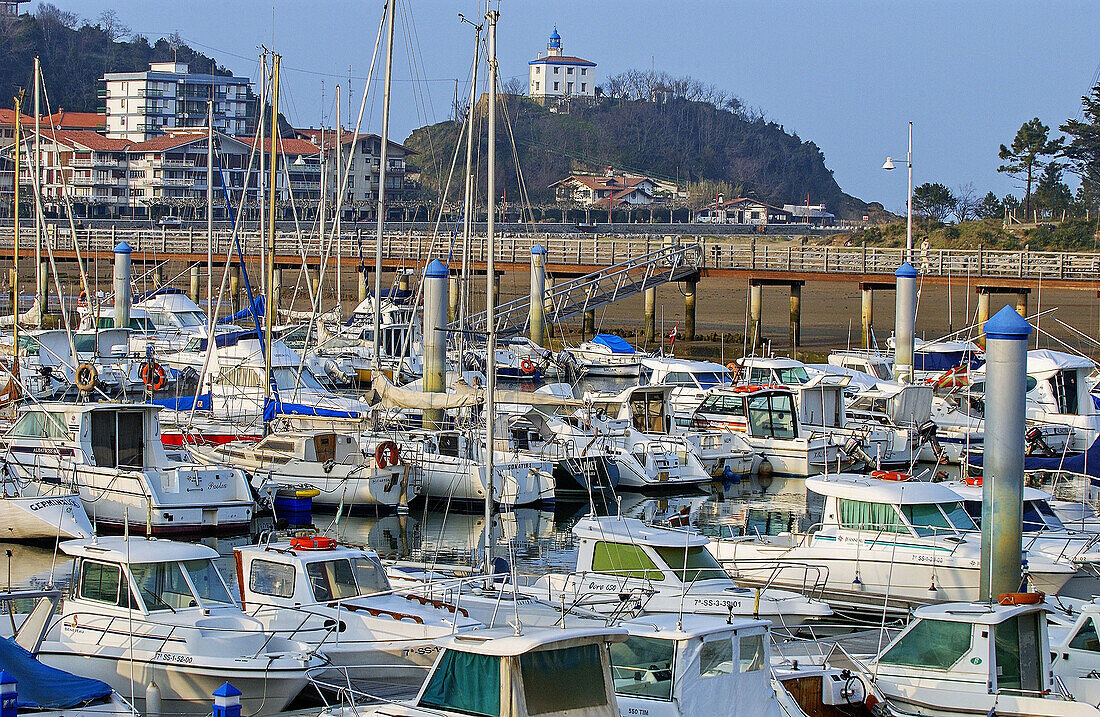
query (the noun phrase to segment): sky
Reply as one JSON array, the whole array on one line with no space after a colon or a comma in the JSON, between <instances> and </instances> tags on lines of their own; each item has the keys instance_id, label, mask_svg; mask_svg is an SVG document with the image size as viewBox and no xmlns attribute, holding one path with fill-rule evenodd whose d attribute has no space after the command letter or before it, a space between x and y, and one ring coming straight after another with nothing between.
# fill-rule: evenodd
<instances>
[{"instance_id":1,"label":"sky","mask_svg":"<svg viewBox=\"0 0 1100 717\"><path fill-rule=\"evenodd\" d=\"M546 46L547 37L556 24L566 52L596 62L597 81L634 67L696 77L730 92L804 140L817 143L842 190L868 201L881 201L889 210L904 210L906 172L881 170L886 155L905 161L908 121L914 122L914 185L936 180L954 188L971 183L978 194L1023 192L1010 178L997 172L999 144L1009 144L1020 124L1036 116L1053 129L1080 111L1080 99L1097 79L1100 56L1094 33L1100 25L1100 4L1092 0L908 0L748 0L703 2L690 0L552 0L499 0L498 51L502 80L517 76L527 82L527 62ZM342 85L345 126L349 67L354 111L358 110L383 10L383 0L313 0L306 2L235 0L54 0L54 4L91 20L112 7L127 26L153 40L174 32L239 75L259 77L259 45L274 47L283 57L283 107L292 122L305 126L321 123L323 81L325 121L332 125L334 85ZM390 135L401 141L417 126L450 117L456 78L468 81L474 31L459 21L459 13L478 21L479 0L399 0ZM377 68L363 129L380 130L381 67Z\"/></svg>"}]
</instances>

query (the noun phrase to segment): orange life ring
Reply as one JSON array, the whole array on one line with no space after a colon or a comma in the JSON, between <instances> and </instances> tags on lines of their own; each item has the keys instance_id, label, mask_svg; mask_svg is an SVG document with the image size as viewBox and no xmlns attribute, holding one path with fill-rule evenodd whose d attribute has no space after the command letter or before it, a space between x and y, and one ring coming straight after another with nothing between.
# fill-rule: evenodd
<instances>
[{"instance_id":1,"label":"orange life ring","mask_svg":"<svg viewBox=\"0 0 1100 717\"><path fill-rule=\"evenodd\" d=\"M292 549L309 550L330 550L336 548L336 543L335 539L325 536L307 536L305 537L298 537L292 538L290 544Z\"/></svg>"},{"instance_id":2,"label":"orange life ring","mask_svg":"<svg viewBox=\"0 0 1100 717\"><path fill-rule=\"evenodd\" d=\"M75 385L81 391L88 392L96 385L98 378L98 373L95 367L92 363L84 362L79 365L75 374Z\"/></svg>"},{"instance_id":3,"label":"orange life ring","mask_svg":"<svg viewBox=\"0 0 1100 717\"><path fill-rule=\"evenodd\" d=\"M155 362L148 362L142 365L140 372L140 376L142 381L146 388L152 391L159 391L165 387L167 380L166 372L160 364Z\"/></svg>"},{"instance_id":4,"label":"orange life ring","mask_svg":"<svg viewBox=\"0 0 1100 717\"><path fill-rule=\"evenodd\" d=\"M727 369L735 374L738 373L740 367L738 366L736 362L731 361L725 365Z\"/></svg>"},{"instance_id":5,"label":"orange life ring","mask_svg":"<svg viewBox=\"0 0 1100 717\"><path fill-rule=\"evenodd\" d=\"M535 372L535 366L533 362L529 359L524 358L520 365L521 370L526 374L531 374Z\"/></svg>"},{"instance_id":6,"label":"orange life ring","mask_svg":"<svg viewBox=\"0 0 1100 717\"><path fill-rule=\"evenodd\" d=\"M1039 590L1034 592L1018 593L1007 593L999 595L998 599L998 603L1004 606L1033 605L1041 603L1045 599L1045 594Z\"/></svg>"},{"instance_id":7,"label":"orange life ring","mask_svg":"<svg viewBox=\"0 0 1100 717\"><path fill-rule=\"evenodd\" d=\"M981 487L983 484L983 476L977 476L975 477L967 477L964 481L965 485L970 486L974 486Z\"/></svg>"},{"instance_id":8,"label":"orange life ring","mask_svg":"<svg viewBox=\"0 0 1100 717\"><path fill-rule=\"evenodd\" d=\"M87 306L87 295L86 291L82 289L78 296L78 306Z\"/></svg>"},{"instance_id":9,"label":"orange life ring","mask_svg":"<svg viewBox=\"0 0 1100 717\"><path fill-rule=\"evenodd\" d=\"M400 460L400 452L399 448L395 442L387 440L378 444L375 451L375 455L376 465L381 469L397 465Z\"/></svg>"},{"instance_id":10,"label":"orange life ring","mask_svg":"<svg viewBox=\"0 0 1100 717\"><path fill-rule=\"evenodd\" d=\"M891 481L898 481L900 482L907 481L911 478L909 474L897 471L887 471L877 470L870 473L871 477L882 480Z\"/></svg>"}]
</instances>

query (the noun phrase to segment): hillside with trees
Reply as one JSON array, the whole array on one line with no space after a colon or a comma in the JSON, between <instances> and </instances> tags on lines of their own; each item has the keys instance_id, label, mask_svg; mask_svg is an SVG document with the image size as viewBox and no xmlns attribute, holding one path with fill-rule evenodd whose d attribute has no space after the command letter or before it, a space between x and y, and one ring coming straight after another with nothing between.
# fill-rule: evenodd
<instances>
[{"instance_id":1,"label":"hillside with trees","mask_svg":"<svg viewBox=\"0 0 1100 717\"><path fill-rule=\"evenodd\" d=\"M516 156L530 202L549 205L555 199L548 185L574 171L600 172L607 167L673 181L693 193L692 203L700 207L721 191L726 197L749 196L771 204L822 202L839 217L858 217L869 212L868 204L843 192L826 166L824 155L816 145L746 107L735 97L689 78L673 78L658 72L631 71L608 79L596 100L577 100L555 112L523 96L523 82L506 85L498 127L498 187L503 184L509 197L518 197L520 189L515 163ZM447 180L457 143L464 142L461 126L452 121L415 129L405 143L417 152L425 189L437 194ZM487 136L484 99L475 109L475 167L484 178ZM465 152L459 153L454 177L462 177ZM454 199L461 181L452 180L449 198Z\"/></svg>"},{"instance_id":2,"label":"hillside with trees","mask_svg":"<svg viewBox=\"0 0 1100 717\"><path fill-rule=\"evenodd\" d=\"M105 72L145 71L150 62L179 60L187 63L196 71L227 75L233 74L209 57L185 45L177 34L150 43L149 39L131 33L112 9L93 20L82 19L75 13L62 10L49 3L41 3L33 14L26 14L0 24L0 96L7 97L2 106L10 107L10 99L19 88L31 89L34 56L39 54L49 94L50 108L55 111L60 107L70 111L96 112L99 104L97 90L101 88L99 80Z\"/></svg>"}]
</instances>

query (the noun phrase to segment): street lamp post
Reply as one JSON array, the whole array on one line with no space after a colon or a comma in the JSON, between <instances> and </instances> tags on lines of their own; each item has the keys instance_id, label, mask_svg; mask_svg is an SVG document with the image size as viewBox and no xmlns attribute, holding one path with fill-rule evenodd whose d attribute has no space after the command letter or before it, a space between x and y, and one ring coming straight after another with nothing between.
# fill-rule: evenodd
<instances>
[{"instance_id":1,"label":"street lamp post","mask_svg":"<svg viewBox=\"0 0 1100 717\"><path fill-rule=\"evenodd\" d=\"M912 143L913 123L909 120L908 127L908 149L906 162L908 173L907 216L907 224L906 247L905 261L912 263L912 250L913 246L912 229L912 207L913 193L912 170ZM882 168L887 171L894 170L895 166L892 157L888 156Z\"/></svg>"}]
</instances>

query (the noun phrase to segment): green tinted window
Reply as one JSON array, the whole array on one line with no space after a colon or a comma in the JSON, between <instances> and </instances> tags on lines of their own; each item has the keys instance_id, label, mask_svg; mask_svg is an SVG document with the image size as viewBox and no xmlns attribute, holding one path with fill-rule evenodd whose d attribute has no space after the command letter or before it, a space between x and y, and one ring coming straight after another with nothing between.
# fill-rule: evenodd
<instances>
[{"instance_id":1,"label":"green tinted window","mask_svg":"<svg viewBox=\"0 0 1100 717\"><path fill-rule=\"evenodd\" d=\"M683 582L690 583L698 580L719 579L728 577L712 554L702 546L695 546L687 549L672 547L655 547L656 551L664 561L672 570L675 576Z\"/></svg>"},{"instance_id":2,"label":"green tinted window","mask_svg":"<svg viewBox=\"0 0 1100 717\"><path fill-rule=\"evenodd\" d=\"M419 703L423 706L487 717L498 717L500 713L500 658L452 650L444 650L438 661Z\"/></svg>"},{"instance_id":3,"label":"green tinted window","mask_svg":"<svg viewBox=\"0 0 1100 717\"><path fill-rule=\"evenodd\" d=\"M838 499L840 522L845 528L901 533L908 533L908 529L901 521L896 509L892 505L847 499Z\"/></svg>"},{"instance_id":4,"label":"green tinted window","mask_svg":"<svg viewBox=\"0 0 1100 717\"><path fill-rule=\"evenodd\" d=\"M540 650L523 654L519 658L528 715L535 715L553 712L560 713L572 710L604 706L607 702L607 697L599 645L588 644L562 649Z\"/></svg>"},{"instance_id":5,"label":"green tinted window","mask_svg":"<svg viewBox=\"0 0 1100 717\"><path fill-rule=\"evenodd\" d=\"M969 651L971 643L971 625L967 623L927 619L918 622L879 659L882 664L909 666L940 670L947 670Z\"/></svg>"},{"instance_id":6,"label":"green tinted window","mask_svg":"<svg viewBox=\"0 0 1100 717\"><path fill-rule=\"evenodd\" d=\"M620 577L639 578L646 578L659 581L664 579L664 574L659 570L657 565L646 555L641 547L615 543L601 542L596 543L594 550L592 570L596 572L613 574Z\"/></svg>"}]
</instances>

